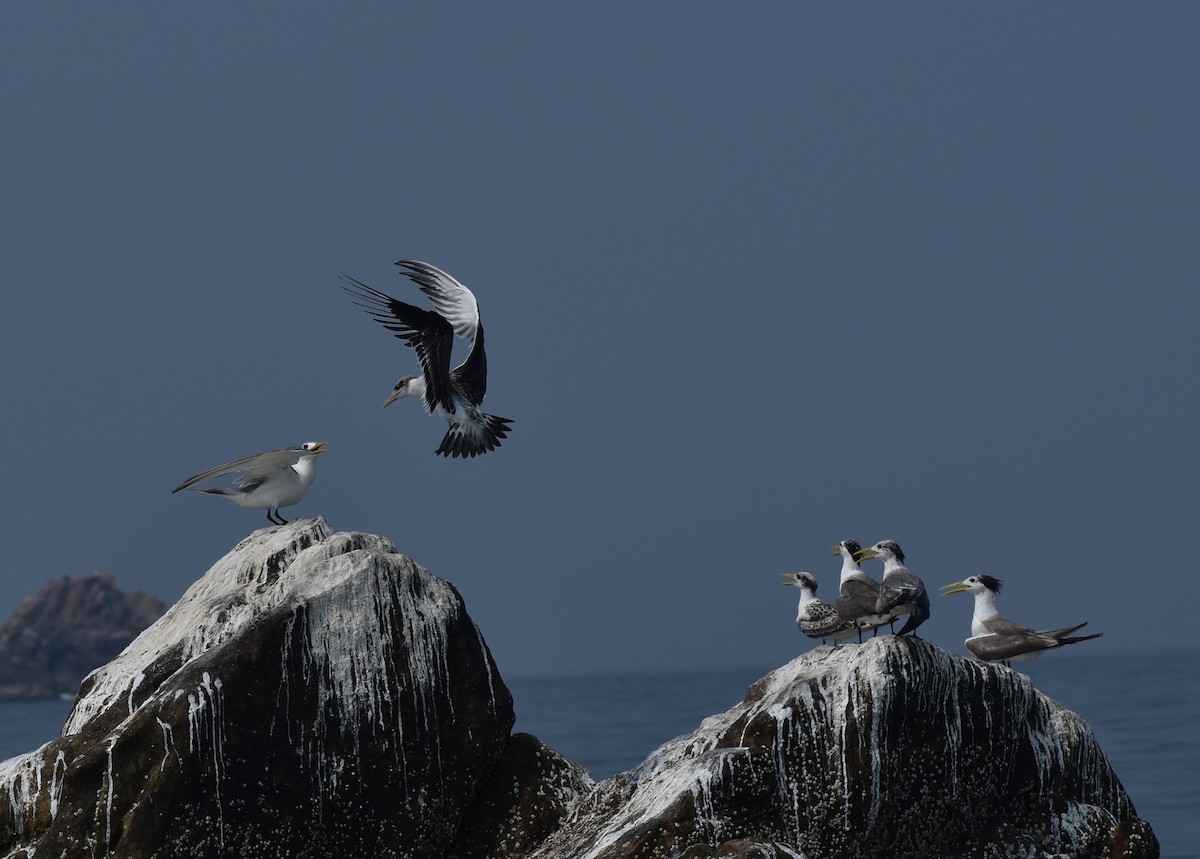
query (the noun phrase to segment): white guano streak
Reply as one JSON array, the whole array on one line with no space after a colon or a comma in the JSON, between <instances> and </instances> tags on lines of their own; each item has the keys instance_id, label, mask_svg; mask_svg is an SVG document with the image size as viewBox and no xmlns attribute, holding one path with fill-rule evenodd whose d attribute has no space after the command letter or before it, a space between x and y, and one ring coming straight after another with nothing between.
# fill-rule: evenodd
<instances>
[{"instance_id":1,"label":"white guano streak","mask_svg":"<svg viewBox=\"0 0 1200 859\"><path fill-rule=\"evenodd\" d=\"M360 726L369 725L372 732L382 728L385 705L390 705L395 718L397 763L406 777L410 767L403 756L404 736L401 701L393 700L393 689L410 703L418 718L426 754L435 760L440 774L441 748L438 727L441 721L440 704L449 702L448 627L455 618L456 598L447 584L425 573L404 556L355 551L330 559L328 566L344 584L308 601L303 613L306 633L305 675L309 683L316 683L317 713L335 713L337 726L357 757L361 752ZM313 727L317 733L314 765L334 784L343 763L325 749L326 725L323 718ZM407 647L406 676L396 670L393 654L401 646ZM363 605L372 606L372 612L360 611ZM284 649L290 648L290 636L285 638ZM280 654L286 663L289 653Z\"/></svg>"}]
</instances>

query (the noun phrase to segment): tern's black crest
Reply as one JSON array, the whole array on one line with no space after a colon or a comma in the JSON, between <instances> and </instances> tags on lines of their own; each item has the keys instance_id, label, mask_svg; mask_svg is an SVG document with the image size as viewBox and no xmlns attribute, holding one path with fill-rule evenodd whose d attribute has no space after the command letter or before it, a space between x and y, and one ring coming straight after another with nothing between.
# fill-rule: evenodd
<instances>
[{"instance_id":1,"label":"tern's black crest","mask_svg":"<svg viewBox=\"0 0 1200 859\"><path fill-rule=\"evenodd\" d=\"M887 540L879 543L878 545L891 551L897 561L902 565L905 563L905 556L899 545L895 541Z\"/></svg>"},{"instance_id":2,"label":"tern's black crest","mask_svg":"<svg viewBox=\"0 0 1200 859\"><path fill-rule=\"evenodd\" d=\"M843 545L852 555L861 552L861 547L859 543L852 539L847 539L842 541L841 545Z\"/></svg>"},{"instance_id":3,"label":"tern's black crest","mask_svg":"<svg viewBox=\"0 0 1200 859\"><path fill-rule=\"evenodd\" d=\"M983 574L978 576L978 578L983 585L989 590L995 593L999 593L1001 590L1002 581L990 575Z\"/></svg>"}]
</instances>

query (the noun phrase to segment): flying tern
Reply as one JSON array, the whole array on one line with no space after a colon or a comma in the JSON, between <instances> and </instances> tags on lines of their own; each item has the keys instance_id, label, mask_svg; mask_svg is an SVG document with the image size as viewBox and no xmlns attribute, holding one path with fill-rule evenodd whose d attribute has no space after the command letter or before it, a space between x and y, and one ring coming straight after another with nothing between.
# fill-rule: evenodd
<instances>
[{"instance_id":1,"label":"flying tern","mask_svg":"<svg viewBox=\"0 0 1200 859\"><path fill-rule=\"evenodd\" d=\"M449 457L473 457L498 448L510 430L511 420L486 414L481 409L487 387L487 365L484 347L484 331L476 298L470 290L447 273L430 264L414 260L400 260L396 264L431 300L435 310L426 310L399 300L345 275L343 288L357 299L355 303L414 350L423 372L418 376L406 376L397 381L384 406L406 397L421 396L427 412L441 416L450 426L435 454ZM470 351L461 364L451 370L450 359L455 335L470 342Z\"/></svg>"}]
</instances>

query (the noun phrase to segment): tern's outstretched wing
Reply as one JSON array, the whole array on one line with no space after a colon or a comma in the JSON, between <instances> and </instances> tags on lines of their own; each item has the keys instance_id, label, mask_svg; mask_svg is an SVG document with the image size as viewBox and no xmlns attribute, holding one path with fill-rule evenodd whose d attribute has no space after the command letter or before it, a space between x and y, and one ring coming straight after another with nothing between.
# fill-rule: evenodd
<instances>
[{"instance_id":1,"label":"tern's outstretched wing","mask_svg":"<svg viewBox=\"0 0 1200 859\"><path fill-rule=\"evenodd\" d=\"M426 387L424 400L427 410L432 412L438 404L449 413L454 413L449 375L454 330L450 322L438 313L407 304L342 273L343 288L357 299L355 303L413 349L421 365Z\"/></svg>"},{"instance_id":2,"label":"tern's outstretched wing","mask_svg":"<svg viewBox=\"0 0 1200 859\"><path fill-rule=\"evenodd\" d=\"M428 263L405 259L395 264L406 270L402 272L415 282L430 299L438 313L451 325L456 335L471 344L470 352L464 361L453 370L455 380L470 400L477 405L482 403L486 394L487 370L483 331L477 299L470 290L447 273Z\"/></svg>"},{"instance_id":3,"label":"tern's outstretched wing","mask_svg":"<svg viewBox=\"0 0 1200 859\"><path fill-rule=\"evenodd\" d=\"M440 315L449 322L458 336L473 344L480 324L480 316L477 300L470 290L447 273L430 264L415 260L399 260L396 264L406 270L401 272L414 281L429 298Z\"/></svg>"},{"instance_id":4,"label":"tern's outstretched wing","mask_svg":"<svg viewBox=\"0 0 1200 859\"><path fill-rule=\"evenodd\" d=\"M237 484L242 485L261 480L270 473L284 469L297 461L299 457L312 452L302 447L296 447L265 452L221 465L190 477L174 489L172 494L200 482L244 470L247 473L238 479Z\"/></svg>"}]
</instances>

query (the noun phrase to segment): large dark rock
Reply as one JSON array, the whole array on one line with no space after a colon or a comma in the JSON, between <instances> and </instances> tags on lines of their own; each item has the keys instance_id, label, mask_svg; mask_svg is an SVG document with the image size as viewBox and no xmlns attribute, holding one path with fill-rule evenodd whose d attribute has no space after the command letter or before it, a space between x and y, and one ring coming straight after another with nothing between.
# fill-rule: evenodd
<instances>
[{"instance_id":1,"label":"large dark rock","mask_svg":"<svg viewBox=\"0 0 1200 859\"><path fill-rule=\"evenodd\" d=\"M164 617L85 683L60 739L0 766L0 847L0 855L160 857L443 856L506 748L514 719L511 700L484 642L453 587L423 570L381 538L365 534L334 534L319 518L255 532L213 567Z\"/></svg>"},{"instance_id":2,"label":"large dark rock","mask_svg":"<svg viewBox=\"0 0 1200 859\"><path fill-rule=\"evenodd\" d=\"M1154 834L1137 814L1087 726L1007 668L960 658L920 640L882 636L861 645L814 649L754 684L743 702L662 747L638 768L595 785L585 772L527 734L512 735L513 704L483 640L453 587L421 569L380 536L332 531L320 518L255 532L212 568L160 620L84 683L61 739L0 765L0 857L19 859L50 856L177 857L446 857L450 859L667 859L871 859L881 857L1145 859L1159 855Z\"/></svg>"},{"instance_id":3,"label":"large dark rock","mask_svg":"<svg viewBox=\"0 0 1200 859\"><path fill-rule=\"evenodd\" d=\"M814 649L754 684L744 701L727 712L705 720L695 732L664 745L638 768L602 782L579 802L563 826L533 854L537 859L644 857L798 857L840 859L887 857L1152 857L1159 853L1152 831L1142 822L1087 726L1076 716L1034 690L1028 678L1004 667L966 660L918 639L882 636L861 645Z\"/></svg>"},{"instance_id":4,"label":"large dark rock","mask_svg":"<svg viewBox=\"0 0 1200 859\"><path fill-rule=\"evenodd\" d=\"M86 675L114 657L135 637L163 614L165 607L159 598L142 592L124 593L115 585L112 575L66 577L48 582L36 596L22 601L0 628L0 700L56 697L64 693L73 695Z\"/></svg>"}]
</instances>

